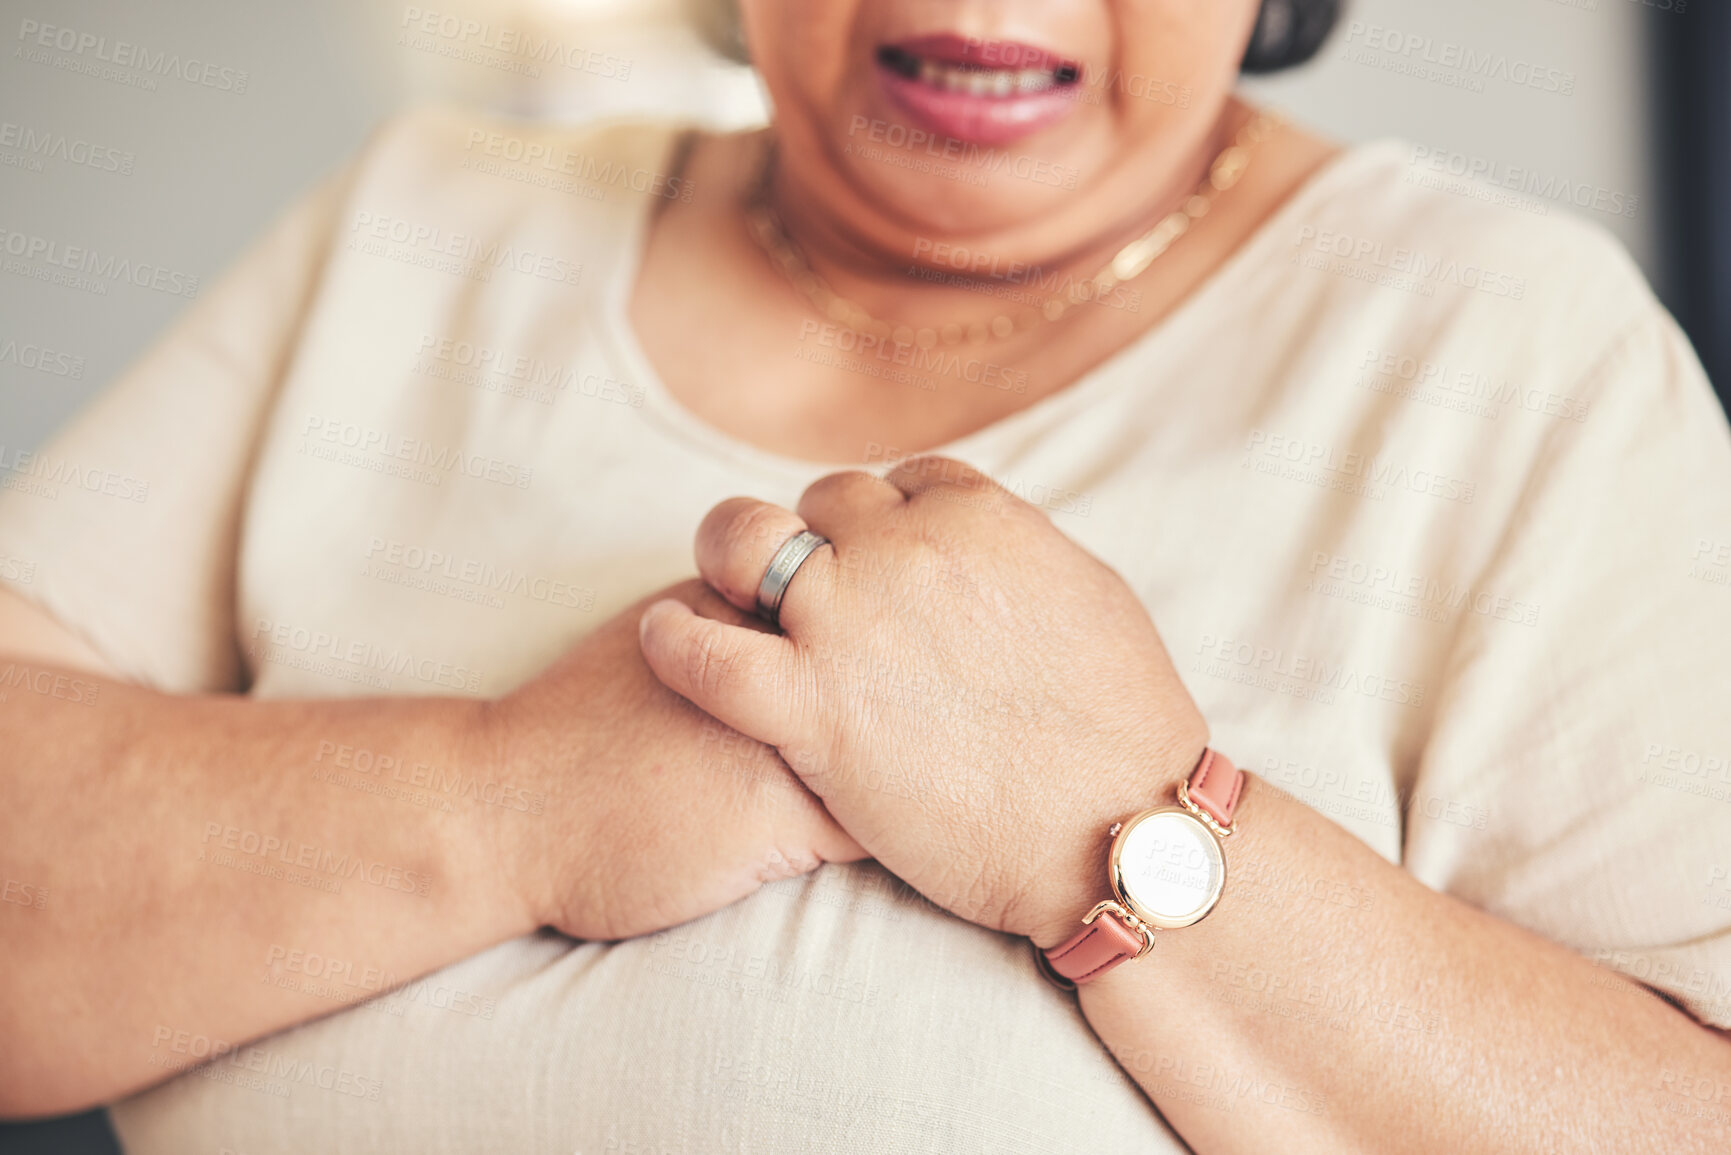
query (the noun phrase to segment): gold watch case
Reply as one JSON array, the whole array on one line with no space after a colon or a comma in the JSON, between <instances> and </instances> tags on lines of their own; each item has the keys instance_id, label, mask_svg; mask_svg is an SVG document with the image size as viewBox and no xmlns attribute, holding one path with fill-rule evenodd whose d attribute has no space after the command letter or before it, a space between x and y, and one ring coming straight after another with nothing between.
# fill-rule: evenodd
<instances>
[{"instance_id":1,"label":"gold watch case","mask_svg":"<svg viewBox=\"0 0 1731 1155\"><path fill-rule=\"evenodd\" d=\"M1109 852L1110 884L1119 901L1147 925L1161 929L1175 929L1195 924L1213 910L1225 885L1226 867L1223 843L1211 828L1183 806L1167 805L1143 811L1119 826Z\"/></svg>"}]
</instances>

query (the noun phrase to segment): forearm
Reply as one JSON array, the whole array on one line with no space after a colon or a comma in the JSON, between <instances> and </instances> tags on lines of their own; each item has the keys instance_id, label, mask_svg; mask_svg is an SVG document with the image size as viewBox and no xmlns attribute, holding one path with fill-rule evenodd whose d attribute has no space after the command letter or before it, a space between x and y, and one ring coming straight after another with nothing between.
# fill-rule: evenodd
<instances>
[{"instance_id":1,"label":"forearm","mask_svg":"<svg viewBox=\"0 0 1731 1155\"><path fill-rule=\"evenodd\" d=\"M1250 779L1227 847L1228 883L1217 908L1197 926L1158 934L1156 950L1081 988L1081 1007L1101 1039L1190 1145L1204 1155L1266 1151L1272 1134L1285 1152L1512 1150L1724 1151L1731 1143L1731 1043L1648 992L1555 944L1425 887L1320 815L1256 778ZM1703 1086L1722 1092L1704 1111L1697 1092Z\"/></svg>"},{"instance_id":2,"label":"forearm","mask_svg":"<svg viewBox=\"0 0 1731 1155\"><path fill-rule=\"evenodd\" d=\"M515 824L544 820L501 801L482 702L442 699L264 702L232 697L173 697L79 673L97 688L93 705L14 689L0 713L0 871L29 890L33 902L0 906L0 1115L35 1115L75 1109L161 1080L225 1047L328 1013L533 928L510 884L504 855Z\"/></svg>"}]
</instances>

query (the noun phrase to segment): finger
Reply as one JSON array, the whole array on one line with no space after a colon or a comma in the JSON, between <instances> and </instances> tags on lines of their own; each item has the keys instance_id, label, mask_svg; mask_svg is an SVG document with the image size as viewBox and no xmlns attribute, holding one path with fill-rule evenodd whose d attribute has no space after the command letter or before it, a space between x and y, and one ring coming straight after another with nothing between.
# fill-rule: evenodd
<instances>
[{"instance_id":1,"label":"finger","mask_svg":"<svg viewBox=\"0 0 1731 1155\"><path fill-rule=\"evenodd\" d=\"M646 662L662 683L719 721L752 738L777 748L794 743L790 689L798 656L790 640L778 635L762 633L700 616L682 601L666 598L647 607L639 621L640 645Z\"/></svg>"},{"instance_id":2,"label":"finger","mask_svg":"<svg viewBox=\"0 0 1731 1155\"><path fill-rule=\"evenodd\" d=\"M692 608L699 616L762 633L776 633L775 629L753 612L746 612L728 602L699 577L668 592L666 596L676 598Z\"/></svg>"},{"instance_id":3,"label":"finger","mask_svg":"<svg viewBox=\"0 0 1731 1155\"><path fill-rule=\"evenodd\" d=\"M910 498L935 490L947 488L978 492L983 497L1013 499L1012 495L982 471L954 459L935 456L907 458L893 465L884 480Z\"/></svg>"},{"instance_id":4,"label":"finger","mask_svg":"<svg viewBox=\"0 0 1731 1155\"><path fill-rule=\"evenodd\" d=\"M852 862L868 857L868 853L829 813L823 801L784 761L775 749L753 744L750 778L758 786L752 802L769 815L779 845L807 847L820 862ZM807 855L793 855L793 861L807 861Z\"/></svg>"},{"instance_id":5,"label":"finger","mask_svg":"<svg viewBox=\"0 0 1731 1155\"><path fill-rule=\"evenodd\" d=\"M718 504L705 518L697 533L696 554L699 571L705 580L733 606L755 612L759 587L779 549L808 526L802 518L784 508L747 498L733 498ZM799 606L813 603L813 593L818 594L817 603L832 578L834 550L822 546L802 563L784 594L779 615L783 630L791 633L801 620Z\"/></svg>"},{"instance_id":6,"label":"finger","mask_svg":"<svg viewBox=\"0 0 1731 1155\"><path fill-rule=\"evenodd\" d=\"M805 780L784 761L779 764L789 771L787 779L804 791L812 809L801 814L798 836L806 841L814 853L825 862L853 862L873 856L873 852L857 840L854 835L837 821L821 794L817 793L812 782Z\"/></svg>"},{"instance_id":7,"label":"finger","mask_svg":"<svg viewBox=\"0 0 1731 1155\"><path fill-rule=\"evenodd\" d=\"M846 471L828 475L815 482L804 491L797 508L799 515L811 530L837 542L845 536L845 528L862 518L906 505L906 496L897 488L883 479L864 471Z\"/></svg>"},{"instance_id":8,"label":"finger","mask_svg":"<svg viewBox=\"0 0 1731 1155\"><path fill-rule=\"evenodd\" d=\"M869 857L868 852L829 815L822 800L795 774L789 774L783 781L799 800L795 805L800 822L800 831L816 828L816 833L811 836L811 849L825 862L853 862ZM723 599L699 578L672 587L665 595L683 601L699 616L761 633L775 634L773 628L754 614L744 613ZM766 766L788 768L774 749L765 751Z\"/></svg>"},{"instance_id":9,"label":"finger","mask_svg":"<svg viewBox=\"0 0 1731 1155\"><path fill-rule=\"evenodd\" d=\"M871 857L869 852L841 828L837 825L833 832L825 831L814 843L813 848L825 862L842 863L850 863L860 861Z\"/></svg>"}]
</instances>

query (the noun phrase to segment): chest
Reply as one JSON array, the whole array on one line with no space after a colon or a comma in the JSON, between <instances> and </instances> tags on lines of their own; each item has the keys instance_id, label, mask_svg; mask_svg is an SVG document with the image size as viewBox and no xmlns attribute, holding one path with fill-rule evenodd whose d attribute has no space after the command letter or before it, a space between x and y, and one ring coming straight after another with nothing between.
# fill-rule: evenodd
<instances>
[{"instance_id":1,"label":"chest","mask_svg":"<svg viewBox=\"0 0 1731 1155\"><path fill-rule=\"evenodd\" d=\"M503 311L477 309L437 320L413 315L302 355L272 411L244 514L239 576L240 640L258 695L504 694L633 601L693 574L692 537L705 512L723 498L743 494L789 506L828 466L797 469L755 457L658 388L600 311L584 311L531 342ZM1353 502L1246 467L1244 430L1196 405L1173 410L1128 387L1096 391L1087 405L970 437L955 452L1046 513L1064 533L1116 569L1147 606L1185 683L1234 757L1323 808L1392 858L1398 851L1404 737L1421 730L1450 634L1447 623L1364 607L1349 588L1306 583L1318 553L1352 555L1355 541L1395 540L1388 527L1408 515L1393 503ZM498 372L460 372L456 348L511 348L528 362L558 368L528 395ZM430 330L454 335L451 358L359 358L353 350L419 350ZM854 424L831 434L855 437L860 466L882 465L898 448Z\"/></svg>"},{"instance_id":2,"label":"chest","mask_svg":"<svg viewBox=\"0 0 1731 1155\"><path fill-rule=\"evenodd\" d=\"M972 342L962 334L970 323L1029 312L1070 282L1053 273L1042 285L975 283L931 286L917 269L884 273L883 325L896 327L885 337L834 322L727 219L688 219L676 216L652 226L630 286L623 316L666 392L708 425L742 442L773 453L810 461L857 464L890 446L901 456L938 451L1061 393L1146 332L1177 298L1172 294L1121 293L1112 304L1088 304L1055 321Z\"/></svg>"}]
</instances>

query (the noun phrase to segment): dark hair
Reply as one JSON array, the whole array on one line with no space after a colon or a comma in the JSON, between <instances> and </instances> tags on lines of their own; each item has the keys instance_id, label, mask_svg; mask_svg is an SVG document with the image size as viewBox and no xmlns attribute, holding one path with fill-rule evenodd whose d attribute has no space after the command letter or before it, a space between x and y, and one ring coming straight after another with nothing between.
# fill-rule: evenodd
<instances>
[{"instance_id":1,"label":"dark hair","mask_svg":"<svg viewBox=\"0 0 1731 1155\"><path fill-rule=\"evenodd\" d=\"M1262 0L1261 8L1241 68L1246 73L1267 73L1302 64L1313 57L1334 27L1341 10L1341 0Z\"/></svg>"},{"instance_id":2,"label":"dark hair","mask_svg":"<svg viewBox=\"0 0 1731 1155\"><path fill-rule=\"evenodd\" d=\"M1342 0L1264 0L1240 68L1247 73L1266 73L1303 64L1315 54L1334 27L1342 7ZM750 63L738 17L737 0L684 0L684 7L702 37L715 50L738 63Z\"/></svg>"}]
</instances>

